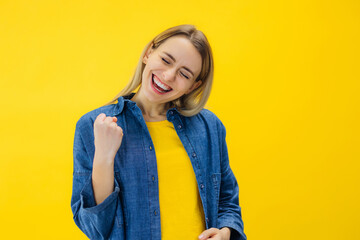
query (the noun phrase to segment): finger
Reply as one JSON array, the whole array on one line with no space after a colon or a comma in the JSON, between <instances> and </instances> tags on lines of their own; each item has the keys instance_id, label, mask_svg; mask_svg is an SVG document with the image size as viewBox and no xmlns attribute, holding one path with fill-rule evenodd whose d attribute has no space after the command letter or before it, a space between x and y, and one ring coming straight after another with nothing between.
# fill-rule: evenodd
<instances>
[{"instance_id":1,"label":"finger","mask_svg":"<svg viewBox=\"0 0 360 240\"><path fill-rule=\"evenodd\" d=\"M113 121L116 122L117 122L117 118L115 117L113 117Z\"/></svg>"},{"instance_id":2,"label":"finger","mask_svg":"<svg viewBox=\"0 0 360 240\"><path fill-rule=\"evenodd\" d=\"M209 229L208 229L204 231L200 234L198 238L201 240L203 240L207 239L212 236L216 234L216 233L220 230L215 228L211 228Z\"/></svg>"},{"instance_id":3,"label":"finger","mask_svg":"<svg viewBox=\"0 0 360 240\"><path fill-rule=\"evenodd\" d=\"M101 120L102 121L106 118L106 114L102 113L100 113L96 118L96 120Z\"/></svg>"},{"instance_id":4,"label":"finger","mask_svg":"<svg viewBox=\"0 0 360 240\"><path fill-rule=\"evenodd\" d=\"M123 130L120 126L118 127L121 133L123 134Z\"/></svg>"},{"instance_id":5,"label":"finger","mask_svg":"<svg viewBox=\"0 0 360 240\"><path fill-rule=\"evenodd\" d=\"M114 122L113 119L113 117L106 117L104 121L105 123L109 124Z\"/></svg>"}]
</instances>

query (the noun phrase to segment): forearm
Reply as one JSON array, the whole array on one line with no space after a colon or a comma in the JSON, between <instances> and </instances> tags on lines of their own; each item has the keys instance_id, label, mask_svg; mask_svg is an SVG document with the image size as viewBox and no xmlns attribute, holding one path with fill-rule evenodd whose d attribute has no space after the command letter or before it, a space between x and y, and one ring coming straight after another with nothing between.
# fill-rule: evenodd
<instances>
[{"instance_id":1,"label":"forearm","mask_svg":"<svg viewBox=\"0 0 360 240\"><path fill-rule=\"evenodd\" d=\"M109 142L105 142L108 137L100 135L103 131L108 132L108 130L99 129L100 137L98 143L102 143L98 148L95 148L95 156L92 158L90 157L94 146L91 141L84 141L85 139L92 140L91 132L93 129L93 120L86 118L81 118L76 125L74 141L74 151L73 155L74 159L73 182L73 187L71 201L71 206L73 214L73 218L77 226L87 235L89 239L108 239L112 231L117 213L117 209L123 209L119 198L119 184L114 176L114 160L116 151L106 148L102 146L110 146ZM119 234L119 239L124 239L122 230ZM111 138L110 142L116 141ZM100 123L100 127L104 126Z\"/></svg>"},{"instance_id":2,"label":"forearm","mask_svg":"<svg viewBox=\"0 0 360 240\"><path fill-rule=\"evenodd\" d=\"M95 153L94 162L93 160L92 181L93 189L95 201L97 205L103 202L114 190L114 160L106 159L104 157L100 156Z\"/></svg>"}]
</instances>

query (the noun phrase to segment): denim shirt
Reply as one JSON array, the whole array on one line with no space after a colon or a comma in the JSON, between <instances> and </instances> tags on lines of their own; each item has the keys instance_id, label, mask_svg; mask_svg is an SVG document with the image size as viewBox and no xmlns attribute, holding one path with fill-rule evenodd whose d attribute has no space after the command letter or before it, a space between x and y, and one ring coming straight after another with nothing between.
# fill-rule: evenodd
<instances>
[{"instance_id":1,"label":"denim shirt","mask_svg":"<svg viewBox=\"0 0 360 240\"><path fill-rule=\"evenodd\" d=\"M118 103L100 107L83 115L76 124L73 153L74 160L73 183L71 206L75 223L90 239L147 240L161 240L161 232L157 165L155 150L141 111L134 101L130 100L134 93L127 96L118 98ZM175 107L166 111L167 121L171 121L190 159L196 178L205 218L206 229L229 227L231 231L231 240L246 240L243 230L243 224L238 196L238 184L229 164L228 154L225 139L225 127L215 115L208 110L204 109L194 116L186 117L180 114ZM93 125L96 118L100 113L104 113L108 116L116 116L118 125L123 129L123 139L114 161L114 191L101 203L96 206L92 185L92 165L95 151Z\"/></svg>"}]
</instances>

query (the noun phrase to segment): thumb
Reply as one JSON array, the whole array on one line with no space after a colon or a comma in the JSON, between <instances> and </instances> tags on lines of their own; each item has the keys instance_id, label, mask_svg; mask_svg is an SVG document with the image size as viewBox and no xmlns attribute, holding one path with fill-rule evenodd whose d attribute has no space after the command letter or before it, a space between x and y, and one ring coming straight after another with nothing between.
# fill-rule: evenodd
<instances>
[{"instance_id":1,"label":"thumb","mask_svg":"<svg viewBox=\"0 0 360 240\"><path fill-rule=\"evenodd\" d=\"M216 234L216 230L218 229L213 228L209 228L211 229L208 229L204 231L200 234L198 238L201 240L205 240L212 236Z\"/></svg>"},{"instance_id":2,"label":"thumb","mask_svg":"<svg viewBox=\"0 0 360 240\"><path fill-rule=\"evenodd\" d=\"M115 117L113 117L113 121L116 122L117 122L117 118Z\"/></svg>"}]
</instances>

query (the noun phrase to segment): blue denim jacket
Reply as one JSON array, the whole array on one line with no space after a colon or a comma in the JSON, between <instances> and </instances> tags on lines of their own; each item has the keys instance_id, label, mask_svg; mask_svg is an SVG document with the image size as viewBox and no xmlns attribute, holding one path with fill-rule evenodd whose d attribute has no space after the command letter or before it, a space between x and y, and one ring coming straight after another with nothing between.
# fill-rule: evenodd
<instances>
[{"instance_id":1,"label":"blue denim jacket","mask_svg":"<svg viewBox=\"0 0 360 240\"><path fill-rule=\"evenodd\" d=\"M130 100L132 95L118 98L118 103L101 107L87 113L80 118L76 125L73 154L74 158L73 183L71 206L75 223L90 239L147 240L161 240L160 212L157 167L155 150L141 111L134 101ZM195 174L205 216L206 229L215 228L229 227L231 231L231 239L242 240L246 239L243 229L243 224L238 197L238 184L229 164L227 148L225 140L225 127L215 115L208 110L204 109L197 115L190 117L183 116L174 108L167 110L167 120L173 123L177 133L191 161ZM117 124L122 128L124 133L121 145L115 157L114 166L115 187L113 192L101 203L96 205L94 197L91 178L92 172L92 165L95 149L94 142L93 125L96 118L100 113L104 113L108 116L114 116L118 118Z\"/></svg>"}]
</instances>

